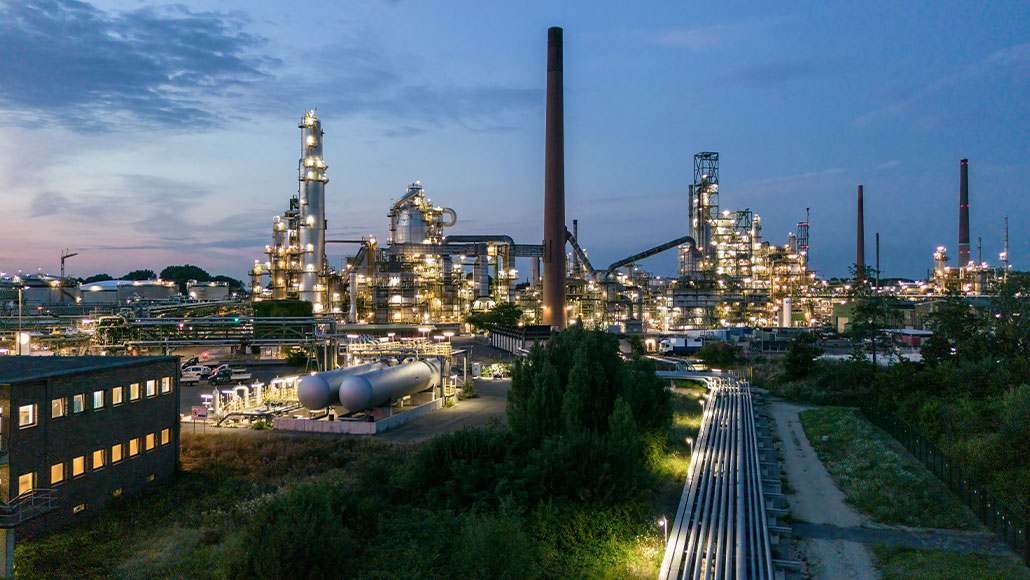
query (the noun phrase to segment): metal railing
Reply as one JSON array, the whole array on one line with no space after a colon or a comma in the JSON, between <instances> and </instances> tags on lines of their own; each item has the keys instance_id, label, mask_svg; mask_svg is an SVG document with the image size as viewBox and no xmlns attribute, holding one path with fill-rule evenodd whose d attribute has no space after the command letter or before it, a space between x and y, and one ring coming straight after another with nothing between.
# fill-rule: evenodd
<instances>
[{"instance_id":1,"label":"metal railing","mask_svg":"<svg viewBox=\"0 0 1030 580\"><path fill-rule=\"evenodd\" d=\"M711 385L697 441L694 445L686 484L669 536L659 578L663 580L682 579L745 579L770 580L774 579L774 564L755 416L750 385L742 382L725 379Z\"/></svg>"},{"instance_id":2,"label":"metal railing","mask_svg":"<svg viewBox=\"0 0 1030 580\"><path fill-rule=\"evenodd\" d=\"M34 489L30 492L18 497L7 503L0 503L0 528L10 529L28 520L39 516L56 508L58 500L56 489Z\"/></svg>"},{"instance_id":3,"label":"metal railing","mask_svg":"<svg viewBox=\"0 0 1030 580\"><path fill-rule=\"evenodd\" d=\"M891 413L870 407L862 407L861 411L870 422L887 432L905 447L957 495L998 538L1007 543L1030 565L1030 521L1023 518L1013 509L994 495L982 482L915 429Z\"/></svg>"}]
</instances>

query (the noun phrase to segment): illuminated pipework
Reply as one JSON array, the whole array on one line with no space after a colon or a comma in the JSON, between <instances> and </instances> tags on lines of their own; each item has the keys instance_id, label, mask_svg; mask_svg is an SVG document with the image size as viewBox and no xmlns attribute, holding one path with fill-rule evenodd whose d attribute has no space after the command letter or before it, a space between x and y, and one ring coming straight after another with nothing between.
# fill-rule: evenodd
<instances>
[{"instance_id":1,"label":"illuminated pipework","mask_svg":"<svg viewBox=\"0 0 1030 580\"><path fill-rule=\"evenodd\" d=\"M324 189L328 179L325 174L327 167L323 160L322 147L323 134L320 122L313 111L307 111L299 126L302 132L302 153L299 162L299 217L297 225L297 243L300 259L297 291L299 300L311 302L315 312L321 312L325 307L324 277L325 267L325 210Z\"/></svg>"}]
</instances>

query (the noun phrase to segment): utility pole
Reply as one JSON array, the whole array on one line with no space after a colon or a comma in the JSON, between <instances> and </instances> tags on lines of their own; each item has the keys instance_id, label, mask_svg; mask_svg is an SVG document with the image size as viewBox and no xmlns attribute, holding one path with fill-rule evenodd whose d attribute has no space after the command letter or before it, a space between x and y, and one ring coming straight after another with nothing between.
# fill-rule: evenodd
<instances>
[{"instance_id":1,"label":"utility pole","mask_svg":"<svg viewBox=\"0 0 1030 580\"><path fill-rule=\"evenodd\" d=\"M878 232L876 232L875 237L875 252L876 284L877 292L879 292L880 284L880 266L879 262L880 248L880 236Z\"/></svg>"},{"instance_id":2,"label":"utility pole","mask_svg":"<svg viewBox=\"0 0 1030 580\"><path fill-rule=\"evenodd\" d=\"M60 302L63 304L65 292L64 288L65 282L65 260L78 255L79 252L69 253L69 249L62 250L60 259L61 265L60 297Z\"/></svg>"}]
</instances>

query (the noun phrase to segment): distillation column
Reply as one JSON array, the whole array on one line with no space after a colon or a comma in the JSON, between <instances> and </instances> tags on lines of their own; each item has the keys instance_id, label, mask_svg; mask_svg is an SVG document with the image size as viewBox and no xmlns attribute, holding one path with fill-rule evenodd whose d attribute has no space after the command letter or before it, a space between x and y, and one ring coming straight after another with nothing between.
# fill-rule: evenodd
<instances>
[{"instance_id":1,"label":"distillation column","mask_svg":"<svg viewBox=\"0 0 1030 580\"><path fill-rule=\"evenodd\" d=\"M307 111L299 127L302 131L302 154L299 164L299 189L300 217L298 225L298 240L301 257L301 273L299 280L298 296L300 300L311 302L315 313L324 311L325 305L325 295L323 281L325 265L325 217L324 188L328 180L324 173L327 167L323 160L321 123L312 111Z\"/></svg>"}]
</instances>

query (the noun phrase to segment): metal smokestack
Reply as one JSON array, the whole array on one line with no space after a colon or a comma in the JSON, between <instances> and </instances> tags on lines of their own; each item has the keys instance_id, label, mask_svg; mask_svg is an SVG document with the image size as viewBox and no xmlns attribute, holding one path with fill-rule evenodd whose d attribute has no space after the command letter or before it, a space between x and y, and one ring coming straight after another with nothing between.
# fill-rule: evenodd
<instances>
[{"instance_id":1,"label":"metal smokestack","mask_svg":"<svg viewBox=\"0 0 1030 580\"><path fill-rule=\"evenodd\" d=\"M565 273L564 156L563 119L563 62L562 27L552 27L548 31L547 75L545 137L545 191L543 257L543 323L562 330L566 326L565 311L566 298Z\"/></svg>"},{"instance_id":2,"label":"metal smokestack","mask_svg":"<svg viewBox=\"0 0 1030 580\"><path fill-rule=\"evenodd\" d=\"M864 236L864 213L863 186L859 184L858 188L857 211L857 248L856 271L856 279L861 280L865 279Z\"/></svg>"},{"instance_id":3,"label":"metal smokestack","mask_svg":"<svg viewBox=\"0 0 1030 580\"><path fill-rule=\"evenodd\" d=\"M958 251L958 267L965 268L970 261L969 218L968 181L968 160L964 158L960 160L960 185L959 224Z\"/></svg>"}]
</instances>

